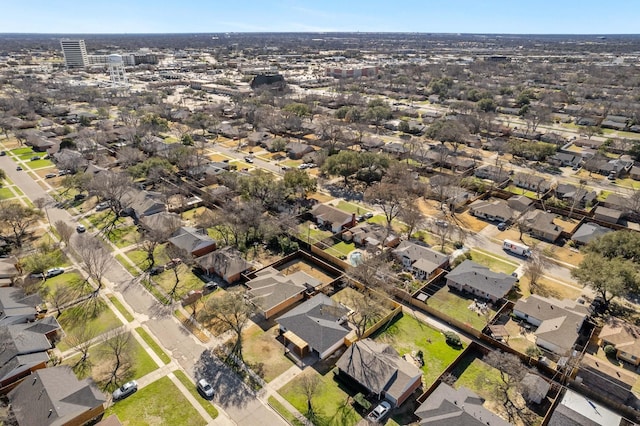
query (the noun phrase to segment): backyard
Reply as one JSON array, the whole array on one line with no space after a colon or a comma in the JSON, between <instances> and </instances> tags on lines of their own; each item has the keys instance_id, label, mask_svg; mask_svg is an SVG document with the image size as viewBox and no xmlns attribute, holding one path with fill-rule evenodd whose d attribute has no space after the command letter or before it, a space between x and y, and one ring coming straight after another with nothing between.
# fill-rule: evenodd
<instances>
[{"instance_id":1,"label":"backyard","mask_svg":"<svg viewBox=\"0 0 640 426\"><path fill-rule=\"evenodd\" d=\"M334 280L337 276L332 274L328 271L323 270L317 265L302 258L297 258L278 268L284 275L289 275L298 271L302 271L311 276L326 284Z\"/></svg>"},{"instance_id":2,"label":"backyard","mask_svg":"<svg viewBox=\"0 0 640 426\"><path fill-rule=\"evenodd\" d=\"M426 300L426 304L443 313L462 322L475 329L481 331L496 312L488 307L482 311L476 308L472 309L475 305L473 298L466 298L459 294L450 290L448 286L445 285Z\"/></svg>"}]
</instances>

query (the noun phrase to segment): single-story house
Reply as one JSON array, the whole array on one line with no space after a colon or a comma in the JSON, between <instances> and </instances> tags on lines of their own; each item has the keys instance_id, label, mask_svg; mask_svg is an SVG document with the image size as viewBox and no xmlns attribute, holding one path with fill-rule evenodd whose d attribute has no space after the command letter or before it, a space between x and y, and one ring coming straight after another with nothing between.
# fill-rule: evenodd
<instances>
[{"instance_id":1,"label":"single-story house","mask_svg":"<svg viewBox=\"0 0 640 426\"><path fill-rule=\"evenodd\" d=\"M553 165L558 166L567 166L572 167L579 166L583 159L582 155L577 153L561 152L557 152L552 156L547 158L547 162Z\"/></svg>"},{"instance_id":2,"label":"single-story house","mask_svg":"<svg viewBox=\"0 0 640 426\"><path fill-rule=\"evenodd\" d=\"M351 331L348 325L347 318L349 310L322 293L320 293L289 311L276 319L286 346L296 353L300 358L312 353L321 359L325 359L339 348L344 345L344 339Z\"/></svg>"},{"instance_id":3,"label":"single-story house","mask_svg":"<svg viewBox=\"0 0 640 426\"><path fill-rule=\"evenodd\" d=\"M581 327L588 314L588 307L567 299L561 300L539 296L534 294L525 299L520 299L514 306L513 313L516 317L522 319L537 328L534 334L536 338L536 344L542 348L561 356L566 355L573 347L578 338Z\"/></svg>"},{"instance_id":4,"label":"single-story house","mask_svg":"<svg viewBox=\"0 0 640 426\"><path fill-rule=\"evenodd\" d=\"M0 393L4 393L14 387L21 380L36 370L46 367L46 363L50 360L48 352L52 347L52 343L56 338L60 330L60 326L54 317L46 317L40 321L0 326L0 339L3 343L3 349L0 353Z\"/></svg>"},{"instance_id":5,"label":"single-story house","mask_svg":"<svg viewBox=\"0 0 640 426\"><path fill-rule=\"evenodd\" d=\"M296 142L290 142L285 146L285 150L291 159L301 159L305 155L314 151L312 146L304 143Z\"/></svg>"},{"instance_id":6,"label":"single-story house","mask_svg":"<svg viewBox=\"0 0 640 426\"><path fill-rule=\"evenodd\" d=\"M598 204L611 209L619 210L623 212L628 215L632 202L629 198L621 194L612 193L607 196L607 198L603 201Z\"/></svg>"},{"instance_id":7,"label":"single-story house","mask_svg":"<svg viewBox=\"0 0 640 426\"><path fill-rule=\"evenodd\" d=\"M632 179L636 180L640 180L640 167L636 166L634 166L630 169L629 174L629 175Z\"/></svg>"},{"instance_id":8,"label":"single-story house","mask_svg":"<svg viewBox=\"0 0 640 426\"><path fill-rule=\"evenodd\" d=\"M35 294L27 295L21 288L15 287L0 287L0 325L6 325L22 323L35 320L36 316L40 311L39 307L43 302L39 295Z\"/></svg>"},{"instance_id":9,"label":"single-story house","mask_svg":"<svg viewBox=\"0 0 640 426\"><path fill-rule=\"evenodd\" d=\"M540 176L532 174L524 173L515 173L512 179L514 184L518 187L522 188L541 194L545 193L551 188L550 183L546 177Z\"/></svg>"},{"instance_id":10,"label":"single-story house","mask_svg":"<svg viewBox=\"0 0 640 426\"><path fill-rule=\"evenodd\" d=\"M325 204L318 204L311 209L310 213L319 225L323 226L330 227L333 233L336 234L342 231L343 229L355 226L356 222L355 214L345 212L333 206Z\"/></svg>"},{"instance_id":11,"label":"single-story house","mask_svg":"<svg viewBox=\"0 0 640 426\"><path fill-rule=\"evenodd\" d=\"M7 395L14 415L19 426L47 425L83 425L100 418L104 414L106 398L89 379L79 381L70 367L59 366L37 370L24 380Z\"/></svg>"},{"instance_id":12,"label":"single-story house","mask_svg":"<svg viewBox=\"0 0 640 426\"><path fill-rule=\"evenodd\" d=\"M609 317L603 327L598 336L598 344L603 347L610 345L616 349L616 354L617 358L636 366L640 365L640 327L615 317Z\"/></svg>"},{"instance_id":13,"label":"single-story house","mask_svg":"<svg viewBox=\"0 0 640 426\"><path fill-rule=\"evenodd\" d=\"M612 230L610 229L594 223L587 222L582 224L575 232L572 236L571 240L584 245L596 238L607 233L612 232Z\"/></svg>"},{"instance_id":14,"label":"single-story house","mask_svg":"<svg viewBox=\"0 0 640 426\"><path fill-rule=\"evenodd\" d=\"M457 389L445 383L441 382L435 389L415 411L415 415L420 418L419 425L424 426L485 426L489 425L494 426L511 426L509 422L485 408L483 399L468 388L461 386Z\"/></svg>"},{"instance_id":15,"label":"single-story house","mask_svg":"<svg viewBox=\"0 0 640 426\"><path fill-rule=\"evenodd\" d=\"M508 222L514 217L514 213L506 200L477 200L469 205L469 212L473 215L490 221L501 222Z\"/></svg>"},{"instance_id":16,"label":"single-story house","mask_svg":"<svg viewBox=\"0 0 640 426\"><path fill-rule=\"evenodd\" d=\"M451 288L461 291L465 291L493 302L506 296L511 290L516 282L517 278L503 273L497 273L492 271L488 268L473 261L467 259L460 264L446 275L447 285Z\"/></svg>"},{"instance_id":17,"label":"single-story house","mask_svg":"<svg viewBox=\"0 0 640 426\"><path fill-rule=\"evenodd\" d=\"M591 204L596 199L597 195L595 191L588 191L584 189L578 188L573 185L569 184L558 184L555 189L556 197L569 203L572 204L577 197L576 206L581 208L585 207L588 203Z\"/></svg>"},{"instance_id":18,"label":"single-story house","mask_svg":"<svg viewBox=\"0 0 640 426\"><path fill-rule=\"evenodd\" d=\"M14 256L10 256L5 258L0 258L0 287L12 285L13 281L19 275L18 264L18 259Z\"/></svg>"},{"instance_id":19,"label":"single-story house","mask_svg":"<svg viewBox=\"0 0 640 426\"><path fill-rule=\"evenodd\" d=\"M411 271L417 279L429 279L439 270L447 268L449 263L449 256L429 248L410 241L402 241L398 247L392 252L402 264L406 270Z\"/></svg>"},{"instance_id":20,"label":"single-story house","mask_svg":"<svg viewBox=\"0 0 640 426\"><path fill-rule=\"evenodd\" d=\"M580 361L578 374L576 380L581 382L582 386L616 403L626 405L631 401L637 400L633 388L637 380L637 374L620 367L616 366L609 362L588 353L585 353ZM602 426L609 426L608 422Z\"/></svg>"},{"instance_id":21,"label":"single-story house","mask_svg":"<svg viewBox=\"0 0 640 426\"><path fill-rule=\"evenodd\" d=\"M556 216L555 214L546 212L541 210L532 210L534 211L527 212L521 220L521 224L524 230L537 238L549 241L554 242L559 238L563 229L554 223Z\"/></svg>"},{"instance_id":22,"label":"single-story house","mask_svg":"<svg viewBox=\"0 0 640 426\"><path fill-rule=\"evenodd\" d=\"M338 376L349 381L354 381L365 389L367 394L376 394L378 399L385 399L394 406L400 406L421 384L422 372L419 368L400 357L396 350L387 344L377 342L367 338L355 342L345 351L336 364L338 371Z\"/></svg>"},{"instance_id":23,"label":"single-story house","mask_svg":"<svg viewBox=\"0 0 640 426\"><path fill-rule=\"evenodd\" d=\"M229 284L233 283L241 279L241 275L253 268L253 264L244 259L242 253L233 247L229 246L213 251L195 259L195 264L207 274L212 275L214 274L219 276Z\"/></svg>"},{"instance_id":24,"label":"single-story house","mask_svg":"<svg viewBox=\"0 0 640 426\"><path fill-rule=\"evenodd\" d=\"M618 223L622 216L623 216L623 212L618 210L609 208L602 206L598 206L594 212L594 218L598 220L604 221L610 223Z\"/></svg>"},{"instance_id":25,"label":"single-story house","mask_svg":"<svg viewBox=\"0 0 640 426\"><path fill-rule=\"evenodd\" d=\"M385 144L383 140L372 136L365 135L360 143L360 147L364 150L371 151L380 149Z\"/></svg>"},{"instance_id":26,"label":"single-story house","mask_svg":"<svg viewBox=\"0 0 640 426\"><path fill-rule=\"evenodd\" d=\"M140 225L145 229L150 231L152 230L161 232L166 235L170 235L176 232L182 225L182 219L177 213L162 212L150 216L146 216L140 219Z\"/></svg>"},{"instance_id":27,"label":"single-story house","mask_svg":"<svg viewBox=\"0 0 640 426\"><path fill-rule=\"evenodd\" d=\"M195 257L199 257L216 250L216 241L209 237L206 229L183 226L176 231L171 238L168 239L168 242L179 249Z\"/></svg>"},{"instance_id":28,"label":"single-story house","mask_svg":"<svg viewBox=\"0 0 640 426\"><path fill-rule=\"evenodd\" d=\"M392 233L388 234L388 230L383 226L378 224L365 222L358 225L343 233L342 236L343 240L348 241L352 241L358 245L371 249L382 247L396 247L400 242L400 238L396 235Z\"/></svg>"},{"instance_id":29,"label":"single-story house","mask_svg":"<svg viewBox=\"0 0 640 426\"><path fill-rule=\"evenodd\" d=\"M474 172L474 176L481 179L487 179L498 183L503 182L509 178L509 171L501 167L490 165L477 168Z\"/></svg>"},{"instance_id":30,"label":"single-story house","mask_svg":"<svg viewBox=\"0 0 640 426\"><path fill-rule=\"evenodd\" d=\"M513 210L517 212L523 212L529 209L533 203L533 200L523 195L514 195L507 200L508 206Z\"/></svg>"},{"instance_id":31,"label":"single-story house","mask_svg":"<svg viewBox=\"0 0 640 426\"><path fill-rule=\"evenodd\" d=\"M148 191L132 189L125 193L122 198L122 204L126 213L136 220L136 221L143 217L152 215L166 211L167 208L165 203L160 200L160 194Z\"/></svg>"},{"instance_id":32,"label":"single-story house","mask_svg":"<svg viewBox=\"0 0 640 426\"><path fill-rule=\"evenodd\" d=\"M266 319L273 317L304 298L305 291L313 290L322 284L322 282L302 271L297 271L290 275L286 275L272 267L268 267L257 272L255 278L250 280L245 284L249 289L249 293L251 302L258 307Z\"/></svg>"}]
</instances>

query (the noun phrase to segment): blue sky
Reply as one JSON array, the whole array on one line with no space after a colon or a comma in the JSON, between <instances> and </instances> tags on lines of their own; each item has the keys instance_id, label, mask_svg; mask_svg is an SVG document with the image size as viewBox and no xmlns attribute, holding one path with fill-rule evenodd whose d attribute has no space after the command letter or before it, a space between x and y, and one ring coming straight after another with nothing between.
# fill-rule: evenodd
<instances>
[{"instance_id":1,"label":"blue sky","mask_svg":"<svg viewBox=\"0 0 640 426\"><path fill-rule=\"evenodd\" d=\"M399 32L555 34L639 34L640 1L636 0L505 0L327 0L313 1L291 0L86 0L4 0L0 8L0 33L176 33L199 32L310 32L322 31Z\"/></svg>"}]
</instances>

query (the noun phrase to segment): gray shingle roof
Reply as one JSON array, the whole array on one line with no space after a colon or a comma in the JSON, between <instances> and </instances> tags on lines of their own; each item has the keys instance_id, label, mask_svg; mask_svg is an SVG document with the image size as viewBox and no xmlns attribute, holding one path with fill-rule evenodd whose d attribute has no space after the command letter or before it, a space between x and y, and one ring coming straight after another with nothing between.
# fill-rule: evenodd
<instances>
[{"instance_id":1,"label":"gray shingle roof","mask_svg":"<svg viewBox=\"0 0 640 426\"><path fill-rule=\"evenodd\" d=\"M594 223L584 223L578 228L571 238L573 240L583 244L587 244L592 240L598 237L607 233L612 232L612 230L610 229Z\"/></svg>"},{"instance_id":2,"label":"gray shingle roof","mask_svg":"<svg viewBox=\"0 0 640 426\"><path fill-rule=\"evenodd\" d=\"M411 262L414 267L430 274L434 271L441 265L447 261L448 255L436 251L430 248L419 245L409 241L402 241L398 247L392 251L397 257L407 257Z\"/></svg>"},{"instance_id":3,"label":"gray shingle roof","mask_svg":"<svg viewBox=\"0 0 640 426\"><path fill-rule=\"evenodd\" d=\"M211 246L212 251L215 247L216 242L208 235L206 230L202 229L198 229L191 227L184 226L175 232L173 237L168 240L171 244L188 253L192 253L199 250L205 249Z\"/></svg>"},{"instance_id":4,"label":"gray shingle roof","mask_svg":"<svg viewBox=\"0 0 640 426\"><path fill-rule=\"evenodd\" d=\"M446 275L446 279L451 281L460 285L466 285L484 292L497 298L503 298L511 289L516 281L515 277L502 273L497 273L492 271L486 267L467 259Z\"/></svg>"},{"instance_id":5,"label":"gray shingle roof","mask_svg":"<svg viewBox=\"0 0 640 426\"><path fill-rule=\"evenodd\" d=\"M320 285L320 281L302 271L298 271L289 275L285 275L273 268L267 268L257 273L257 277L245 283L249 288L252 302L259 306L266 311L295 296L303 292L308 288L314 288Z\"/></svg>"}]
</instances>

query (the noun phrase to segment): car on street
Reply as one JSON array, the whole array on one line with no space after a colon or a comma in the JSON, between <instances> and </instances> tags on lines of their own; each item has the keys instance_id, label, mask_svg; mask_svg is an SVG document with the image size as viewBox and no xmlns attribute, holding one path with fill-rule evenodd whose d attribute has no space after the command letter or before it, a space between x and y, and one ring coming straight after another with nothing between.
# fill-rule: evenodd
<instances>
[{"instance_id":1,"label":"car on street","mask_svg":"<svg viewBox=\"0 0 640 426\"><path fill-rule=\"evenodd\" d=\"M245 162L249 163L253 163L254 161L253 157L251 156L245 156L244 159Z\"/></svg>"},{"instance_id":2,"label":"car on street","mask_svg":"<svg viewBox=\"0 0 640 426\"><path fill-rule=\"evenodd\" d=\"M212 385L206 380L204 379L200 379L197 383L197 388L200 394L207 399L209 399L213 398L214 393Z\"/></svg>"},{"instance_id":3,"label":"car on street","mask_svg":"<svg viewBox=\"0 0 640 426\"><path fill-rule=\"evenodd\" d=\"M110 207L110 203L107 201L103 202L102 202L96 205L95 209L97 210L95 211L101 211L106 210Z\"/></svg>"},{"instance_id":4,"label":"car on street","mask_svg":"<svg viewBox=\"0 0 640 426\"><path fill-rule=\"evenodd\" d=\"M445 228L446 228L450 225L449 224L447 221L438 219L439 220L435 220L435 224L440 227Z\"/></svg>"},{"instance_id":5,"label":"car on street","mask_svg":"<svg viewBox=\"0 0 640 426\"><path fill-rule=\"evenodd\" d=\"M364 219L370 219L375 215L371 212L366 212L368 213L363 214Z\"/></svg>"},{"instance_id":6,"label":"car on street","mask_svg":"<svg viewBox=\"0 0 640 426\"><path fill-rule=\"evenodd\" d=\"M16 169L18 171L22 171L23 170L21 166L17 166Z\"/></svg>"},{"instance_id":7,"label":"car on street","mask_svg":"<svg viewBox=\"0 0 640 426\"><path fill-rule=\"evenodd\" d=\"M45 273L45 278L52 278L59 275L63 274L65 272L63 268L56 267L54 268L48 269Z\"/></svg>"},{"instance_id":8,"label":"car on street","mask_svg":"<svg viewBox=\"0 0 640 426\"><path fill-rule=\"evenodd\" d=\"M6 151L0 151L0 156L6 156Z\"/></svg>"},{"instance_id":9,"label":"car on street","mask_svg":"<svg viewBox=\"0 0 640 426\"><path fill-rule=\"evenodd\" d=\"M163 266L154 266L149 270L149 274L152 275L158 275L164 271L165 271L165 267Z\"/></svg>"},{"instance_id":10,"label":"car on street","mask_svg":"<svg viewBox=\"0 0 640 426\"><path fill-rule=\"evenodd\" d=\"M62 176L67 175L71 173L70 170L61 170L60 172L59 170L58 176Z\"/></svg>"},{"instance_id":11,"label":"car on street","mask_svg":"<svg viewBox=\"0 0 640 426\"><path fill-rule=\"evenodd\" d=\"M286 171L290 169L288 166L283 166L282 165L281 170Z\"/></svg>"},{"instance_id":12,"label":"car on street","mask_svg":"<svg viewBox=\"0 0 640 426\"><path fill-rule=\"evenodd\" d=\"M41 160L40 159L40 157L38 156L33 156L32 158L31 156L31 161Z\"/></svg>"},{"instance_id":13,"label":"car on street","mask_svg":"<svg viewBox=\"0 0 640 426\"><path fill-rule=\"evenodd\" d=\"M114 391L112 395L114 402L125 398L131 395L137 391L138 387L138 383L134 380L128 382L124 384L119 388Z\"/></svg>"},{"instance_id":14,"label":"car on street","mask_svg":"<svg viewBox=\"0 0 640 426\"><path fill-rule=\"evenodd\" d=\"M49 173L45 175L45 179L46 177L47 179L57 177L57 174L53 173Z\"/></svg>"},{"instance_id":15,"label":"car on street","mask_svg":"<svg viewBox=\"0 0 640 426\"><path fill-rule=\"evenodd\" d=\"M79 233L84 233L86 230L85 226L81 225L79 225L76 227L76 231Z\"/></svg>"},{"instance_id":16,"label":"car on street","mask_svg":"<svg viewBox=\"0 0 640 426\"><path fill-rule=\"evenodd\" d=\"M380 404L375 407L373 411L371 411L367 417L367 420L371 422L377 422L375 423L381 422L390 410L392 406L386 401L381 401Z\"/></svg>"}]
</instances>

